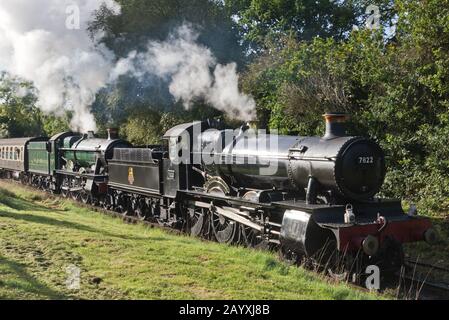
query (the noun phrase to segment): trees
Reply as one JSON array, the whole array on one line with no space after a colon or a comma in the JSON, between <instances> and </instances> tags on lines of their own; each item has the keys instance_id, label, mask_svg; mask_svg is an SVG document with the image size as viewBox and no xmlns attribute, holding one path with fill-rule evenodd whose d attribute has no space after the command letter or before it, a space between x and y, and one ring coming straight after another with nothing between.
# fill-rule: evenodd
<instances>
[{"instance_id":1,"label":"trees","mask_svg":"<svg viewBox=\"0 0 449 320\"><path fill-rule=\"evenodd\" d=\"M259 112L270 126L284 132L298 132L302 134L321 134L324 128L321 117L322 112L331 110L345 111L353 115L351 133L374 137L382 144L388 156L389 172L384 189L386 195L419 201L427 209L441 210L449 208L449 134L449 67L449 3L445 1L421 1L401 0L396 2L396 13L398 17L397 32L392 40L386 39L382 30L374 32L367 30L353 31L347 39L317 38L310 41L299 41L297 37L283 37L283 43L276 42L272 45L250 65L243 79L245 89L254 94L258 102Z\"/></svg>"},{"instance_id":2,"label":"trees","mask_svg":"<svg viewBox=\"0 0 449 320\"><path fill-rule=\"evenodd\" d=\"M252 48L256 50L264 48L268 38L277 41L288 34L301 41L309 41L315 38L321 38L346 39L354 26L362 26L366 16L366 8L370 5L377 5L382 10L381 23L386 26L391 25L394 14L392 0L386 0L368 1L364 0L342 1L324 0L320 1L298 0L226 0L225 4L230 14L234 16L238 23L241 36L250 43Z\"/></svg>"},{"instance_id":3,"label":"trees","mask_svg":"<svg viewBox=\"0 0 449 320\"><path fill-rule=\"evenodd\" d=\"M69 129L70 118L70 114L67 114L66 117L59 117L53 114L45 114L36 106L37 100L34 87L28 82L12 76L6 73L0 73L0 138L28 137L45 136L49 136Z\"/></svg>"},{"instance_id":4,"label":"trees","mask_svg":"<svg viewBox=\"0 0 449 320\"><path fill-rule=\"evenodd\" d=\"M33 92L32 84L10 76L6 73L2 73L0 76L0 133L3 138L33 136L39 136L42 132L42 125L40 117L41 115L39 109L35 107L36 98Z\"/></svg>"},{"instance_id":5,"label":"trees","mask_svg":"<svg viewBox=\"0 0 449 320\"><path fill-rule=\"evenodd\" d=\"M266 37L275 35L284 34L291 32L295 33L300 40L310 40L316 36L325 37L337 37L342 38L345 32L351 29L352 25L356 24L356 14L351 5L345 2L340 2L328 0L323 1L279 0L274 1L266 0L229 0L225 2L229 10L239 18L240 30L247 40L257 43L263 43Z\"/></svg>"},{"instance_id":6,"label":"trees","mask_svg":"<svg viewBox=\"0 0 449 320\"><path fill-rule=\"evenodd\" d=\"M220 62L227 62L232 61L241 62L243 58L243 53L238 43L238 37L235 27L235 23L227 13L221 1L199 0L182 1L178 0L117 0L122 8L120 15L115 15L104 6L96 13L95 18L90 25L90 31L94 33L101 31L105 33L103 42L120 57L125 57L132 50L144 49L147 40L165 40L174 29L186 22L192 23L200 28L201 34L199 42L211 48Z\"/></svg>"}]
</instances>

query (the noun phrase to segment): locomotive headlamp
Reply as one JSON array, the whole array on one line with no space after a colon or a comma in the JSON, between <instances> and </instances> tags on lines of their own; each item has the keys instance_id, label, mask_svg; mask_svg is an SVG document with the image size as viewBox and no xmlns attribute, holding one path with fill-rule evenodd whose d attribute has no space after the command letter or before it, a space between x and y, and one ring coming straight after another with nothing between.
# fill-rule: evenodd
<instances>
[{"instance_id":1,"label":"locomotive headlamp","mask_svg":"<svg viewBox=\"0 0 449 320\"><path fill-rule=\"evenodd\" d=\"M345 223L347 224L351 224L355 223L356 219L353 208L354 207L350 204L349 203L346 207L346 211L344 217Z\"/></svg>"},{"instance_id":2,"label":"locomotive headlamp","mask_svg":"<svg viewBox=\"0 0 449 320\"><path fill-rule=\"evenodd\" d=\"M425 232L424 237L425 241L429 244L435 244L437 242L438 238L436 231L432 228L430 228Z\"/></svg>"},{"instance_id":3,"label":"locomotive headlamp","mask_svg":"<svg viewBox=\"0 0 449 320\"><path fill-rule=\"evenodd\" d=\"M364 253L368 255L368 256L372 256L376 255L379 249L379 242L377 238L371 235L370 235L362 242L362 246Z\"/></svg>"}]
</instances>

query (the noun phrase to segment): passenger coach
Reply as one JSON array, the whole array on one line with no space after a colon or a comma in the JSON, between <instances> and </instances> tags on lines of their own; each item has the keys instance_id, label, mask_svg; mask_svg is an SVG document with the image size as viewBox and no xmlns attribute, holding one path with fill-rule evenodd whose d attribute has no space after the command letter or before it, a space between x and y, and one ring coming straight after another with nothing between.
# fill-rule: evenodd
<instances>
[{"instance_id":1,"label":"passenger coach","mask_svg":"<svg viewBox=\"0 0 449 320\"><path fill-rule=\"evenodd\" d=\"M30 143L35 142L44 142L49 139L40 137L38 138L26 138L4 139L0 139L0 168L4 174L8 178L19 178L24 172L28 172L29 168L28 153L28 147Z\"/></svg>"}]
</instances>

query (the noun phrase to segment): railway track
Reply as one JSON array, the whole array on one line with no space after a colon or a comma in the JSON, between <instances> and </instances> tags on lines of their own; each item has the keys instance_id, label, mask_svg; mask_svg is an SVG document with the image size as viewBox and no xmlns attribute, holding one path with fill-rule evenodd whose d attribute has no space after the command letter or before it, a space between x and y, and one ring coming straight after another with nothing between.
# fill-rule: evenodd
<instances>
[{"instance_id":1,"label":"railway track","mask_svg":"<svg viewBox=\"0 0 449 320\"><path fill-rule=\"evenodd\" d=\"M426 268L437 271L440 271L448 274L449 276L449 268L439 266L431 264L420 262L419 263L419 259L412 259L410 258L405 260L405 263L412 266L416 266Z\"/></svg>"},{"instance_id":2,"label":"railway track","mask_svg":"<svg viewBox=\"0 0 449 320\"><path fill-rule=\"evenodd\" d=\"M449 299L449 283L429 281L428 276L433 271L443 272L449 276L449 268L439 266L421 262L416 259L405 259L406 269L414 270L412 275L403 273L397 275L396 282L391 284L393 288L395 286L402 292L401 296L407 299L422 300L436 300ZM67 200L80 207L84 208L119 219L126 223L133 224L140 224L150 228L155 228L160 229L172 234L181 235L187 235L182 230L171 228L160 223L143 220L132 216L122 214L118 212L99 207L92 204L88 204L58 195L46 192L45 190L38 190L30 186L21 183L17 181L12 181L8 181L20 186L31 191L38 191L55 200ZM430 270L426 275L416 272L417 267L429 269ZM366 288L352 284L352 285L366 291ZM205 241L210 240L200 238Z\"/></svg>"},{"instance_id":3,"label":"railway track","mask_svg":"<svg viewBox=\"0 0 449 320\"><path fill-rule=\"evenodd\" d=\"M442 277L442 272L449 279L449 268L443 267L429 263L419 262L419 259L408 258L404 261L406 268L410 272L398 275L400 280L399 281L401 286L410 293L416 295L416 299L428 300L435 299L441 300L444 299L449 299L449 283L444 281L438 281L434 280L434 273Z\"/></svg>"}]
</instances>

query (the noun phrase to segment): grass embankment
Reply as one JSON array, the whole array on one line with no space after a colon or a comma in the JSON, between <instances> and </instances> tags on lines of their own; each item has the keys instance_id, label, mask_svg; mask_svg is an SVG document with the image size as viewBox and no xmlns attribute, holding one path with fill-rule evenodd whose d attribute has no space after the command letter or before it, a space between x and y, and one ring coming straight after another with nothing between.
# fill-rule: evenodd
<instances>
[{"instance_id":1,"label":"grass embankment","mask_svg":"<svg viewBox=\"0 0 449 320\"><path fill-rule=\"evenodd\" d=\"M161 230L148 228L141 225L128 225L117 219L82 208L71 202L50 197L42 193L4 182L0 182L0 298L5 299L375 299L379 297L339 284L331 284L315 274L300 268L289 267L279 262L275 255L269 253L205 242L198 239L170 234ZM66 283L68 275L67 268L72 265L81 269L81 284L79 290L68 290Z\"/></svg>"}]
</instances>

